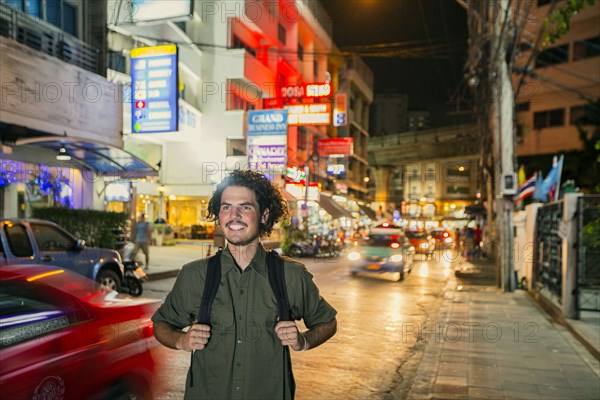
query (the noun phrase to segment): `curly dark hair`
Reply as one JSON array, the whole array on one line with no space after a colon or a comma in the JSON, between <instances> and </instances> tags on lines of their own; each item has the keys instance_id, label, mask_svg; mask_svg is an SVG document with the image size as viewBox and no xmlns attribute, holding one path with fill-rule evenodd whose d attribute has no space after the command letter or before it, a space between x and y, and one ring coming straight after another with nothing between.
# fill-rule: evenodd
<instances>
[{"instance_id":1,"label":"curly dark hair","mask_svg":"<svg viewBox=\"0 0 600 400\"><path fill-rule=\"evenodd\" d=\"M266 223L260 223L260 236L267 236L271 233L274 225L281 220L287 219L289 215L288 206L281 193L264 175L258 172L249 170L235 170L218 184L215 191L208 204L208 208L207 212L209 219L218 223L222 193L227 187L234 186L239 186L247 188L254 192L259 206L259 215L263 215L264 211L268 208L269 212Z\"/></svg>"}]
</instances>

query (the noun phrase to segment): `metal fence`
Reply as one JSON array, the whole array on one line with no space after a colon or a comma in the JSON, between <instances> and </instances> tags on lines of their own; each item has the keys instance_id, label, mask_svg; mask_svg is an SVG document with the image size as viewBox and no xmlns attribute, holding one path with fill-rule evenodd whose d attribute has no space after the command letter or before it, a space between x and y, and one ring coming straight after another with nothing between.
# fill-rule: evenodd
<instances>
[{"instance_id":1,"label":"metal fence","mask_svg":"<svg viewBox=\"0 0 600 400\"><path fill-rule=\"evenodd\" d=\"M4 36L17 41L29 47L94 73L100 73L99 69L99 50L76 38L66 33L44 21L13 9L6 5L0 3L0 35Z\"/></svg>"},{"instance_id":2,"label":"metal fence","mask_svg":"<svg viewBox=\"0 0 600 400\"><path fill-rule=\"evenodd\" d=\"M600 196L596 195L587 195L578 198L577 211L578 242L577 265L577 311L595 311L600 312Z\"/></svg>"},{"instance_id":3,"label":"metal fence","mask_svg":"<svg viewBox=\"0 0 600 400\"><path fill-rule=\"evenodd\" d=\"M533 265L533 279L536 290L549 294L550 299L562 304L562 240L558 233L560 224L563 214L563 200L542 206L538 209L535 233L535 241Z\"/></svg>"}]
</instances>

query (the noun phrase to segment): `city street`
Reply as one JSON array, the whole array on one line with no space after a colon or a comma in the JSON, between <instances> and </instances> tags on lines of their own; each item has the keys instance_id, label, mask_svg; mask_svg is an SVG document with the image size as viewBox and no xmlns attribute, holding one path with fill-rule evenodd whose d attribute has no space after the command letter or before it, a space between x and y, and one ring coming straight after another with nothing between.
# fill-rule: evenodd
<instances>
[{"instance_id":1,"label":"city street","mask_svg":"<svg viewBox=\"0 0 600 400\"><path fill-rule=\"evenodd\" d=\"M338 332L335 337L320 347L302 354L293 354L298 399L326 399L383 397L394 391L403 390L404 385L411 382L416 369L408 366L414 364L415 354L424 346L417 340L418 332L414 328L423 326L428 321L435 321L444 289L452 272L451 255L443 257L442 253L436 253L434 261L421 261L418 255L411 274L404 281L396 282L393 275L360 275L354 278L350 276L344 257L329 259L301 258L313 275L323 295L338 311ZM189 365L189 353L167 351L168 356L165 385L169 388L161 399L182 399L186 373ZM164 298L174 283L174 278L145 283L145 295L149 297Z\"/></svg>"}]
</instances>

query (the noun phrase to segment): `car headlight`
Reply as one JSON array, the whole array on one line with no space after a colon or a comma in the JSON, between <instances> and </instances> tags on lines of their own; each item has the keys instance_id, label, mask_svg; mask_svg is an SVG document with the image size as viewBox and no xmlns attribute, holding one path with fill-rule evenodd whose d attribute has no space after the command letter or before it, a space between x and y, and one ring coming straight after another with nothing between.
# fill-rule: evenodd
<instances>
[{"instance_id":1,"label":"car headlight","mask_svg":"<svg viewBox=\"0 0 600 400\"><path fill-rule=\"evenodd\" d=\"M403 258L401 254L397 254L392 256L391 255L390 260L392 262L401 262Z\"/></svg>"},{"instance_id":2,"label":"car headlight","mask_svg":"<svg viewBox=\"0 0 600 400\"><path fill-rule=\"evenodd\" d=\"M347 256L348 260L352 261L356 261L360 259L361 257L360 253L355 251L351 251Z\"/></svg>"}]
</instances>

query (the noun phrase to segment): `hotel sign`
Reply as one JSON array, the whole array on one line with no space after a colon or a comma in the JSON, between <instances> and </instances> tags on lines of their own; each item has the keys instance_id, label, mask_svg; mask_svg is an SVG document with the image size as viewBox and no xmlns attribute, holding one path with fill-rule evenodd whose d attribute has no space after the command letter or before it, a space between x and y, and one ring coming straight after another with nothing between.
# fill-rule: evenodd
<instances>
[{"instance_id":1,"label":"hotel sign","mask_svg":"<svg viewBox=\"0 0 600 400\"><path fill-rule=\"evenodd\" d=\"M319 125L331 125L331 104L327 103L312 103L314 104L291 105L287 105L284 107L288 112L288 126L294 126Z\"/></svg>"},{"instance_id":2,"label":"hotel sign","mask_svg":"<svg viewBox=\"0 0 600 400\"><path fill-rule=\"evenodd\" d=\"M327 98L332 97L333 93L333 88L330 82L326 82L324 83L310 83L298 85L294 85L286 86L280 88L280 98Z\"/></svg>"},{"instance_id":3,"label":"hotel sign","mask_svg":"<svg viewBox=\"0 0 600 400\"><path fill-rule=\"evenodd\" d=\"M131 49L131 67L132 83L131 87L132 127L132 133L146 133L173 132L178 130L178 50L175 44L151 47L137 48Z\"/></svg>"},{"instance_id":4,"label":"hotel sign","mask_svg":"<svg viewBox=\"0 0 600 400\"><path fill-rule=\"evenodd\" d=\"M248 112L247 135L247 151L249 166L250 169L265 172L271 179L274 175L285 173L287 164L287 137L288 115L287 110L253 110Z\"/></svg>"}]
</instances>

